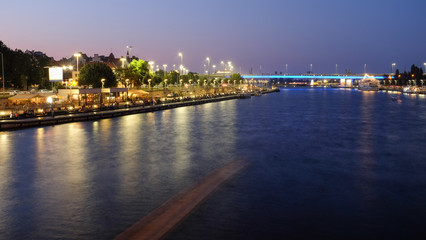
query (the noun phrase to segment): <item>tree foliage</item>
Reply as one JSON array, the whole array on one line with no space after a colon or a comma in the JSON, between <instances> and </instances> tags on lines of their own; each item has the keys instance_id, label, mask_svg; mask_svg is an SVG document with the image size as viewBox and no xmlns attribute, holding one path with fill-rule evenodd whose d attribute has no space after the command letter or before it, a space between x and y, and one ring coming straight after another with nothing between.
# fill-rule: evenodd
<instances>
[{"instance_id":1,"label":"tree foliage","mask_svg":"<svg viewBox=\"0 0 426 240\"><path fill-rule=\"evenodd\" d=\"M0 50L3 54L4 62L4 67L5 87L8 88L27 89L31 86L39 86L43 88L51 87L48 80L48 72L45 67L49 66L51 63L51 59L44 55L35 57L31 54L24 53L20 50L12 50L10 49L0 41Z\"/></svg>"},{"instance_id":2,"label":"tree foliage","mask_svg":"<svg viewBox=\"0 0 426 240\"><path fill-rule=\"evenodd\" d=\"M111 68L105 64L103 63L94 63L92 64L86 64L80 71L78 81L79 86L90 86L90 85L95 88L99 88L103 86L102 85L101 79L105 79L104 87L113 87L117 86L117 83L116 78Z\"/></svg>"}]
</instances>

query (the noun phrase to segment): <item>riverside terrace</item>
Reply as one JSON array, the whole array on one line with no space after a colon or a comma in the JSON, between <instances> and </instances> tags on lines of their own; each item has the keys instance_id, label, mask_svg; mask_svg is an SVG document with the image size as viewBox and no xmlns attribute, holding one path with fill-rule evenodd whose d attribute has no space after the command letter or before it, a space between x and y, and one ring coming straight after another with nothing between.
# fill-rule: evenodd
<instances>
[{"instance_id":1,"label":"riverside terrace","mask_svg":"<svg viewBox=\"0 0 426 240\"><path fill-rule=\"evenodd\" d=\"M12 119L0 110L0 116L5 120L0 120L0 131L5 130L16 129L39 126L60 124L70 122L92 120L127 115L132 114L149 112L186 106L194 105L240 98L240 93L250 93L253 95L259 95L256 93L267 93L278 92L280 88L264 88L252 86L240 92L234 89L224 87L216 88L202 94L198 94L194 91L181 93L182 96L174 95L174 97L160 98L157 92L150 93L151 101L138 100L134 101L129 97L128 101L115 102L109 105L104 104L96 105L88 105L61 107L53 104L40 111L25 112Z\"/></svg>"}]
</instances>

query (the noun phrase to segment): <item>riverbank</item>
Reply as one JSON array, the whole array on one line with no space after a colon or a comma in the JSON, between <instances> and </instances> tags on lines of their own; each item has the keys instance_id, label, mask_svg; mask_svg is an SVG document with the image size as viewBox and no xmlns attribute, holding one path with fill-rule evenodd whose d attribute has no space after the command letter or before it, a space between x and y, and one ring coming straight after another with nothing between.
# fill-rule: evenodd
<instances>
[{"instance_id":1,"label":"riverbank","mask_svg":"<svg viewBox=\"0 0 426 240\"><path fill-rule=\"evenodd\" d=\"M212 98L193 100L161 104L149 106L138 106L112 110L108 110L84 113L74 113L65 115L51 116L24 119L8 120L0 120L0 131L13 130L43 126L47 126L75 122L95 120L116 117L133 114L144 113L189 106L235 99L239 98L239 95L235 94ZM278 91L274 89L272 90L262 91L262 93L270 93Z\"/></svg>"}]
</instances>

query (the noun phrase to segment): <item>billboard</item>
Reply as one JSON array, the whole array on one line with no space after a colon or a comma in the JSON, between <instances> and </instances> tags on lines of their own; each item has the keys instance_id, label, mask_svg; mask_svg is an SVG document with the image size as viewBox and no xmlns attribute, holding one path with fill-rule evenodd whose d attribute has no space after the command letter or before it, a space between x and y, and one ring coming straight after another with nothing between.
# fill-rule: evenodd
<instances>
[{"instance_id":1,"label":"billboard","mask_svg":"<svg viewBox=\"0 0 426 240\"><path fill-rule=\"evenodd\" d=\"M49 81L63 81L63 68L61 67L50 67L49 70Z\"/></svg>"}]
</instances>

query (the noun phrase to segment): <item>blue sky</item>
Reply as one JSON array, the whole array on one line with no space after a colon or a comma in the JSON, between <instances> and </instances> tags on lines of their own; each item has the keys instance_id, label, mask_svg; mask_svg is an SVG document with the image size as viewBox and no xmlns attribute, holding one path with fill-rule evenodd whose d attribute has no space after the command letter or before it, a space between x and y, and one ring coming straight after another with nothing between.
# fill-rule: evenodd
<instances>
[{"instance_id":1,"label":"blue sky","mask_svg":"<svg viewBox=\"0 0 426 240\"><path fill-rule=\"evenodd\" d=\"M285 64L288 64L288 73L305 73L312 63L314 73L334 73L336 63L341 74L346 68L355 73L363 72L366 63L368 72L377 73L390 72L392 62L396 63L398 69L410 68L411 64L422 66L426 59L426 1L422 0L360 0L356 1L334 0L284 0L280 1L268 0L219 0L213 1L177 0L139 1L132 0L116 1L58 1L48 0L34 1L25 0L2 2L2 12L0 16L0 40L12 48L40 50L57 59L70 56L78 50L91 55L96 53L108 55L111 51L117 56L125 55L127 44L132 46L132 54L146 60L152 60L161 65L166 64L170 67L179 63L178 53L183 52L183 64L192 71L203 72L206 57L210 57L211 63L219 66L220 61L232 61L237 71L248 72L251 66L257 74L262 66L262 73L285 71Z\"/></svg>"}]
</instances>

